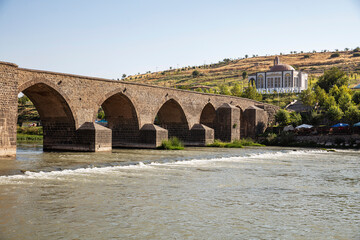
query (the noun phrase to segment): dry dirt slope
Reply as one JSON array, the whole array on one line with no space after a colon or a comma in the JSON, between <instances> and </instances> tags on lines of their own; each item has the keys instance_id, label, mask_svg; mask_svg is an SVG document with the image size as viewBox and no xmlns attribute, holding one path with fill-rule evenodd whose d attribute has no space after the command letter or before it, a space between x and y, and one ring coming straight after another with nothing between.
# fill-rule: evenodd
<instances>
[{"instance_id":1,"label":"dry dirt slope","mask_svg":"<svg viewBox=\"0 0 360 240\"><path fill-rule=\"evenodd\" d=\"M242 74L245 70L249 74L261 71L267 71L273 64L274 56L260 56L256 57L248 58L220 62L216 64L198 66L194 66L152 73L129 76L123 81L137 82L172 87L182 87L187 88L201 85L213 87L223 83L231 84L235 82L246 84L246 80L242 81ZM360 57L354 57L354 51L341 51L337 53L341 56L337 57L330 57L336 52L307 53L279 55L281 63L292 65L295 69L305 71L312 77L316 77L320 75L327 69L336 66L353 75L352 85L360 81ZM191 76L194 70L200 71L200 76L196 77Z\"/></svg>"}]
</instances>

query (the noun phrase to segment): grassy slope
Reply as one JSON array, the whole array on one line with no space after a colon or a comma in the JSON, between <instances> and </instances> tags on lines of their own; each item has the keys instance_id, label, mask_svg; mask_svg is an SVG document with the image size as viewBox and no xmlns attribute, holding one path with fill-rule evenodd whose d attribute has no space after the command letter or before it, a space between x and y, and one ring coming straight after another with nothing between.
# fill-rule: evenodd
<instances>
[{"instance_id":1,"label":"grassy slope","mask_svg":"<svg viewBox=\"0 0 360 240\"><path fill-rule=\"evenodd\" d=\"M223 83L231 84L238 82L244 86L247 86L247 79L242 80L242 72L245 71L249 74L261 71L267 71L273 64L274 56L260 56L256 57L236 60L203 66L192 67L170 70L127 77L124 81L143 83L169 87L175 87L184 86L188 87L192 86L203 85L213 87ZM353 76L354 79L351 81L351 85L354 85L360 81L360 57L353 57L353 51L339 51L340 56L335 58L330 57L333 52L317 53L305 53L281 55L280 58L281 63L292 65L295 69L304 71L309 74L311 78L315 78L323 74L324 70L328 69L335 66L340 68L350 73L357 72L358 74ZM202 75L193 79L191 74L196 68ZM309 58L305 58L304 55L309 55Z\"/></svg>"}]
</instances>

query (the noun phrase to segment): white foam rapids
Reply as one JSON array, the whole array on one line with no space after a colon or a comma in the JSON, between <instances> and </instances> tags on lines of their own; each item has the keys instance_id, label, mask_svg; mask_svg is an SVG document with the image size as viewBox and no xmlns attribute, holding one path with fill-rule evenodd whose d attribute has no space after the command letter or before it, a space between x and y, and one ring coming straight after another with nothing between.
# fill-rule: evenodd
<instances>
[{"instance_id":1,"label":"white foam rapids","mask_svg":"<svg viewBox=\"0 0 360 240\"><path fill-rule=\"evenodd\" d=\"M290 150L284 150L286 151L269 152L263 153L251 154L244 156L236 156L228 157L196 159L175 161L176 162L152 162L147 164L140 162L136 164L120 166L92 167L81 168L75 169L71 169L48 171L49 172L41 171L37 172L29 171L24 172L24 174L4 176L0 176L0 184L4 184L15 183L18 181L29 179L58 179L65 176L72 175L85 175L104 174L112 172L117 172L123 170L137 170L154 168L160 166L182 166L186 165L191 166L195 166L207 164L213 164L217 162L247 162L257 160L261 161L268 159L273 159L279 157L283 157L287 155L296 155L313 154L326 153L326 151L318 150L300 150L296 151Z\"/></svg>"}]
</instances>

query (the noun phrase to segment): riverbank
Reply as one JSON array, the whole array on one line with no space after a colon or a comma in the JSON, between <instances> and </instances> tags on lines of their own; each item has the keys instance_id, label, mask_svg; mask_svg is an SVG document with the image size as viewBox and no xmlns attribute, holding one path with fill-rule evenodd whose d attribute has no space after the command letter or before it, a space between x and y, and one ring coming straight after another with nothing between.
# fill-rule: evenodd
<instances>
[{"instance_id":1,"label":"riverbank","mask_svg":"<svg viewBox=\"0 0 360 240\"><path fill-rule=\"evenodd\" d=\"M340 135L342 134L324 135L296 135L290 132L283 132L279 135L271 133L266 136L258 137L257 141L264 144L268 146L298 147L324 148L331 148L354 149L360 149L360 134L346 134Z\"/></svg>"},{"instance_id":2,"label":"riverbank","mask_svg":"<svg viewBox=\"0 0 360 240\"><path fill-rule=\"evenodd\" d=\"M17 142L23 143L32 142L42 143L43 139L43 136L41 135L34 135L18 133L17 136Z\"/></svg>"}]
</instances>

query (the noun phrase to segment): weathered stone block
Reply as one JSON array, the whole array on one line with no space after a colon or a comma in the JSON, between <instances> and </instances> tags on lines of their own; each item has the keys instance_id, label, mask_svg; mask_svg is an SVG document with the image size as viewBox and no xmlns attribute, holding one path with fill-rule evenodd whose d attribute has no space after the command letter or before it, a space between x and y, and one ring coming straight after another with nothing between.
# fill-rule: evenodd
<instances>
[{"instance_id":1,"label":"weathered stone block","mask_svg":"<svg viewBox=\"0 0 360 240\"><path fill-rule=\"evenodd\" d=\"M152 147L156 147L160 146L162 141L164 140L168 140L168 131L154 124L146 124L141 128L140 133L140 140L142 144L146 144Z\"/></svg>"},{"instance_id":2,"label":"weathered stone block","mask_svg":"<svg viewBox=\"0 0 360 240\"><path fill-rule=\"evenodd\" d=\"M216 119L215 136L216 139L220 139L221 141L230 142L232 141L240 138L240 109L236 107L229 104L225 103L218 108L217 111Z\"/></svg>"},{"instance_id":3,"label":"weathered stone block","mask_svg":"<svg viewBox=\"0 0 360 240\"><path fill-rule=\"evenodd\" d=\"M16 133L17 111L17 94L17 84L18 86L17 77L17 65L8 63L4 63L0 65L0 120L0 156L15 156L16 152Z\"/></svg>"},{"instance_id":4,"label":"weathered stone block","mask_svg":"<svg viewBox=\"0 0 360 240\"><path fill-rule=\"evenodd\" d=\"M191 132L191 145L204 146L205 146L214 142L214 131L213 129L202 124L196 124L192 127Z\"/></svg>"},{"instance_id":5,"label":"weathered stone block","mask_svg":"<svg viewBox=\"0 0 360 240\"><path fill-rule=\"evenodd\" d=\"M89 122L85 122L76 132L76 142L73 146L72 150L77 151L89 151L93 152L106 151L111 151L112 147L112 130L105 127L95 123Z\"/></svg>"},{"instance_id":6,"label":"weathered stone block","mask_svg":"<svg viewBox=\"0 0 360 240\"><path fill-rule=\"evenodd\" d=\"M244 138L245 137L249 137L254 138L256 135L264 132L267 126L268 120L268 115L264 110L260 108L255 106L251 106L244 111L244 118L246 119L245 124L246 124L245 129L246 129Z\"/></svg>"}]
</instances>

